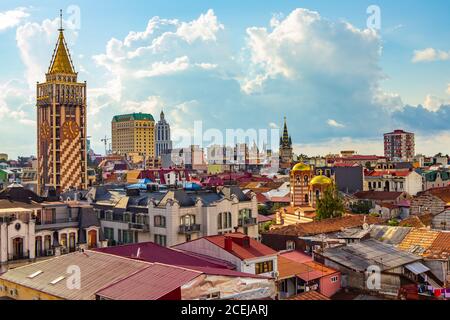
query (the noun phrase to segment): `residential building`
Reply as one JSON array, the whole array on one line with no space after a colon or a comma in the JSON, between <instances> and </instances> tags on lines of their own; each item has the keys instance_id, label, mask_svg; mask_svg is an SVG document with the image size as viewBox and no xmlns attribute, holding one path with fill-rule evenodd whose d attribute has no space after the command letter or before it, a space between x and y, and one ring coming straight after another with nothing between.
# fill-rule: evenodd
<instances>
[{"instance_id":1,"label":"residential building","mask_svg":"<svg viewBox=\"0 0 450 320\"><path fill-rule=\"evenodd\" d=\"M440 170L436 170L424 171L421 170L417 172L423 175L423 191L429 190L431 189L443 187L450 186L450 171L441 169Z\"/></svg>"},{"instance_id":2,"label":"residential building","mask_svg":"<svg viewBox=\"0 0 450 320\"><path fill-rule=\"evenodd\" d=\"M204 236L223 234L239 231L255 239L258 239L257 203L256 196L247 196L237 187L223 187L215 191L209 190L188 192L182 189L172 189L161 192L154 192L132 195L117 191L108 191L103 188L94 188L85 196L93 205L101 221L105 236L112 244L119 244L151 241L166 246L172 246Z\"/></svg>"},{"instance_id":3,"label":"residential building","mask_svg":"<svg viewBox=\"0 0 450 320\"><path fill-rule=\"evenodd\" d=\"M412 229L399 245L397 245L397 248L405 252L411 253L424 259L423 263L429 268L434 276L429 279L431 286L436 289L442 289L447 287L450 282L450 270L449 266L450 248L450 233L426 229Z\"/></svg>"},{"instance_id":4,"label":"residential building","mask_svg":"<svg viewBox=\"0 0 450 320\"><path fill-rule=\"evenodd\" d=\"M354 229L360 231L368 231L367 226L384 222L381 218L359 214L357 215L346 215L343 217L305 223L294 224L276 228L273 228L267 232L261 234L262 243L277 251L288 250L297 250L312 253L315 246L332 246L338 244L346 244L349 235L339 235L343 230ZM363 232L361 237L365 237L367 232Z\"/></svg>"},{"instance_id":5,"label":"residential building","mask_svg":"<svg viewBox=\"0 0 450 320\"><path fill-rule=\"evenodd\" d=\"M345 279L344 287L365 290L371 289L372 292L377 292L388 296L397 297L399 290L403 287L405 283L429 285L430 269L423 265L422 258L410 253L399 250L390 245L371 239L362 242L315 251L315 260L322 262L327 266L340 271ZM380 271L379 287L368 288L369 278L374 270Z\"/></svg>"},{"instance_id":6,"label":"residential building","mask_svg":"<svg viewBox=\"0 0 450 320\"><path fill-rule=\"evenodd\" d=\"M74 251L79 247L87 248L100 247L104 245L99 222L92 207L73 201L61 201L53 199L45 199L15 183L0 192L0 263L4 265L11 265L18 261L33 260L37 258L62 254Z\"/></svg>"},{"instance_id":7,"label":"residential building","mask_svg":"<svg viewBox=\"0 0 450 320\"><path fill-rule=\"evenodd\" d=\"M450 205L448 205L448 206L444 211L433 216L431 222L431 226L433 229L440 230L450 230Z\"/></svg>"},{"instance_id":8,"label":"residential building","mask_svg":"<svg viewBox=\"0 0 450 320\"><path fill-rule=\"evenodd\" d=\"M246 235L241 233L231 233L229 234L203 237L174 246L177 249L202 255L229 262L235 266L237 271L258 275L276 278L278 274L278 256L277 252L261 243L252 239Z\"/></svg>"},{"instance_id":9,"label":"residential building","mask_svg":"<svg viewBox=\"0 0 450 320\"><path fill-rule=\"evenodd\" d=\"M113 117L111 125L112 131L112 153L122 155L133 153L138 153L138 154L153 158L155 157L155 122L153 117L151 114L141 113L135 113L131 114L117 115Z\"/></svg>"},{"instance_id":10,"label":"residential building","mask_svg":"<svg viewBox=\"0 0 450 320\"><path fill-rule=\"evenodd\" d=\"M171 248L163 247L152 242L147 243L131 244L127 245L97 249L96 250L108 254L137 259L148 262L186 268L202 273L202 276L195 281L182 287L182 299L193 299L197 298L206 299L225 299L230 298L247 300L245 299L272 298L276 295L275 283L273 279L253 274L240 272L236 270L236 266L229 262L204 255Z\"/></svg>"},{"instance_id":11,"label":"residential building","mask_svg":"<svg viewBox=\"0 0 450 320\"><path fill-rule=\"evenodd\" d=\"M402 130L396 130L389 133L384 134L384 149L385 157L390 161L413 161L415 154L415 138L413 133L406 132Z\"/></svg>"},{"instance_id":12,"label":"residential building","mask_svg":"<svg viewBox=\"0 0 450 320\"><path fill-rule=\"evenodd\" d=\"M405 192L413 196L422 191L422 176L416 172L411 170L375 170L373 171L366 171L365 175L365 179L367 184L367 188L365 188L365 191L369 190L372 191L384 191Z\"/></svg>"},{"instance_id":13,"label":"residential building","mask_svg":"<svg viewBox=\"0 0 450 320\"><path fill-rule=\"evenodd\" d=\"M332 296L341 289L341 277L340 272L336 270L314 261L312 257L298 251L287 251L279 253L278 260L278 273L277 282L279 295L279 299L288 299L299 294L307 292L316 292L328 298Z\"/></svg>"},{"instance_id":14,"label":"residential building","mask_svg":"<svg viewBox=\"0 0 450 320\"><path fill-rule=\"evenodd\" d=\"M61 17L61 26L59 30L59 36L49 69L46 75L46 83L37 83L37 122L38 134L37 138L38 180L38 193L43 195L46 189L51 188L61 193L71 188L80 189L87 189L87 111L86 82L82 83L77 82L78 75L75 71L64 37Z\"/></svg>"},{"instance_id":15,"label":"residential building","mask_svg":"<svg viewBox=\"0 0 450 320\"><path fill-rule=\"evenodd\" d=\"M163 111L161 111L160 118L158 122L155 127L155 155L157 158L164 154L169 152L172 148L172 144L170 126L168 122L166 121L165 116Z\"/></svg>"},{"instance_id":16,"label":"residential building","mask_svg":"<svg viewBox=\"0 0 450 320\"><path fill-rule=\"evenodd\" d=\"M435 215L439 214L443 212L450 201L450 186L432 189L418 193L411 201L410 215L421 215L429 213L430 214Z\"/></svg>"}]
</instances>

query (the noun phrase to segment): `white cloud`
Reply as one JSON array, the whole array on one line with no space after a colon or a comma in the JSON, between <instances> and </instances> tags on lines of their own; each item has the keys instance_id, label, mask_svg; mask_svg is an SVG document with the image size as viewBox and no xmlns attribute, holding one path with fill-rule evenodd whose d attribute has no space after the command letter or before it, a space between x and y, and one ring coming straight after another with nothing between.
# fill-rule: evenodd
<instances>
[{"instance_id":1,"label":"white cloud","mask_svg":"<svg viewBox=\"0 0 450 320\"><path fill-rule=\"evenodd\" d=\"M446 51L439 50L432 48L426 48L428 49L420 50L415 50L414 53L412 60L413 63L426 62L441 61L445 61L450 60L450 51L446 52Z\"/></svg>"},{"instance_id":2,"label":"white cloud","mask_svg":"<svg viewBox=\"0 0 450 320\"><path fill-rule=\"evenodd\" d=\"M29 12L28 14L28 9L23 7L22 7L15 8L17 9L1 12L0 13L0 32L5 30L11 28L18 26L23 20L30 16Z\"/></svg>"},{"instance_id":3,"label":"white cloud","mask_svg":"<svg viewBox=\"0 0 450 320\"><path fill-rule=\"evenodd\" d=\"M439 97L432 95L427 95L423 104L424 107L428 110L434 112L438 111L442 105L449 104L450 104L450 99L447 99Z\"/></svg>"},{"instance_id":4,"label":"white cloud","mask_svg":"<svg viewBox=\"0 0 450 320\"><path fill-rule=\"evenodd\" d=\"M276 123L272 122L270 124L269 122L269 127L273 129L279 129L279 127Z\"/></svg>"},{"instance_id":5,"label":"white cloud","mask_svg":"<svg viewBox=\"0 0 450 320\"><path fill-rule=\"evenodd\" d=\"M171 62L154 62L149 70L140 70L136 72L136 76L139 78L149 77L153 77L165 75L169 75L181 71L183 71L189 68L189 58L185 56L177 58Z\"/></svg>"},{"instance_id":6,"label":"white cloud","mask_svg":"<svg viewBox=\"0 0 450 320\"><path fill-rule=\"evenodd\" d=\"M59 19L55 18L54 20L45 19L41 24L33 22L34 23L27 23L18 27L16 31L16 40L22 62L24 63L26 69L25 76L28 82L30 90L35 91L36 81L44 81L44 77L51 60L53 50L48 48L54 48L57 42L58 37ZM71 46L77 37L77 33L69 29L65 32L66 42Z\"/></svg>"},{"instance_id":7,"label":"white cloud","mask_svg":"<svg viewBox=\"0 0 450 320\"><path fill-rule=\"evenodd\" d=\"M328 125L332 127L339 128L343 128L346 126L342 124L333 119L329 119L327 122Z\"/></svg>"},{"instance_id":8,"label":"white cloud","mask_svg":"<svg viewBox=\"0 0 450 320\"><path fill-rule=\"evenodd\" d=\"M449 83L446 91L448 95L449 93L450 95L450 83Z\"/></svg>"},{"instance_id":9,"label":"white cloud","mask_svg":"<svg viewBox=\"0 0 450 320\"><path fill-rule=\"evenodd\" d=\"M133 101L129 101L125 102L124 107L124 111L129 112L136 112L149 113L154 115L158 113L162 110L165 104L161 98L162 97L156 96L150 96L144 101L139 102Z\"/></svg>"}]
</instances>

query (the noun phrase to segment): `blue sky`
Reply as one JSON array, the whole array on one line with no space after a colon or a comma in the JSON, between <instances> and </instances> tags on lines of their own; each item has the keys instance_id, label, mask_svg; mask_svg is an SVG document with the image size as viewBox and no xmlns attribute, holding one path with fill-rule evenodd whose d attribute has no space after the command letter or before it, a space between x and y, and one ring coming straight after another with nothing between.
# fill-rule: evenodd
<instances>
[{"instance_id":1,"label":"blue sky","mask_svg":"<svg viewBox=\"0 0 450 320\"><path fill-rule=\"evenodd\" d=\"M142 111L158 115L162 108L175 129L191 130L194 121L202 119L205 128L268 128L280 126L286 114L297 152L305 152L311 155L353 148L362 153L382 153L382 133L400 127L417 133L417 151L430 154L439 152L450 153L450 3L446 1L335 1L331 0L295 1L188 1L42 1L1 1L0 6L0 150L14 156L35 153L35 131L34 83L43 80L56 40L57 19L60 7L65 13L66 35L79 80L89 82L89 131L95 151L102 152L101 137L110 134L110 122L112 115L123 112ZM373 3L381 9L381 29L375 33L367 29L367 7ZM80 20L69 9L74 6L80 10ZM79 28L70 28L71 21L79 21Z\"/></svg>"}]
</instances>

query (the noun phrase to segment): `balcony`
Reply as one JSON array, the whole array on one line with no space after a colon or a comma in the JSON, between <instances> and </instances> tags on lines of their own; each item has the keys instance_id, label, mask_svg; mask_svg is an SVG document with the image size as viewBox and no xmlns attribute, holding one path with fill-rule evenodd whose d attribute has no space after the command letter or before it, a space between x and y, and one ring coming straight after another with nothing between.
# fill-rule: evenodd
<instances>
[{"instance_id":1,"label":"balcony","mask_svg":"<svg viewBox=\"0 0 450 320\"><path fill-rule=\"evenodd\" d=\"M179 228L179 233L182 234L189 234L196 233L200 232L200 225L198 224L194 224L190 225L180 225Z\"/></svg>"},{"instance_id":2,"label":"balcony","mask_svg":"<svg viewBox=\"0 0 450 320\"><path fill-rule=\"evenodd\" d=\"M77 217L75 218L71 218L55 219L48 221L37 221L36 224L36 231L41 230L58 228L63 228L78 227L78 219Z\"/></svg>"},{"instance_id":3,"label":"balcony","mask_svg":"<svg viewBox=\"0 0 450 320\"><path fill-rule=\"evenodd\" d=\"M238 226L241 227L246 227L250 226L257 225L257 219L255 218L250 217L248 218L242 218L238 219Z\"/></svg>"},{"instance_id":4,"label":"balcony","mask_svg":"<svg viewBox=\"0 0 450 320\"><path fill-rule=\"evenodd\" d=\"M144 232L148 232L149 230L149 226L147 224L133 223L129 223L129 229L132 230L140 231Z\"/></svg>"}]
</instances>

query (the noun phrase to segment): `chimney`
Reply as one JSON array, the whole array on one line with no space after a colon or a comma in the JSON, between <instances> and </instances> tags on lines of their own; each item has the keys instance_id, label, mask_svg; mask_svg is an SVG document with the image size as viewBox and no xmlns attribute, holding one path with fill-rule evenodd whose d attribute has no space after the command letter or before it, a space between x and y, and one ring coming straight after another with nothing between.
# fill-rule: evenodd
<instances>
[{"instance_id":1,"label":"chimney","mask_svg":"<svg viewBox=\"0 0 450 320\"><path fill-rule=\"evenodd\" d=\"M228 237L225 237L225 250L229 252L232 252L233 242L232 238Z\"/></svg>"},{"instance_id":2,"label":"chimney","mask_svg":"<svg viewBox=\"0 0 450 320\"><path fill-rule=\"evenodd\" d=\"M250 246L250 237L246 236L242 238L242 246L246 248L249 248Z\"/></svg>"}]
</instances>

